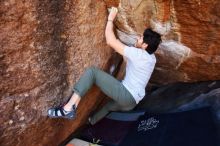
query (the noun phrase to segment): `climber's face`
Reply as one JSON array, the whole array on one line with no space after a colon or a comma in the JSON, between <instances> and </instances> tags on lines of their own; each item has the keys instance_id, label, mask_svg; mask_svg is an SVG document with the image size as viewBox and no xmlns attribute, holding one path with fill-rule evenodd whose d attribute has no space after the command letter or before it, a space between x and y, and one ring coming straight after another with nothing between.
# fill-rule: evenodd
<instances>
[{"instance_id":1,"label":"climber's face","mask_svg":"<svg viewBox=\"0 0 220 146\"><path fill-rule=\"evenodd\" d=\"M148 45L147 44L143 42L143 35L140 35L137 40L135 44L135 47L142 49L146 49Z\"/></svg>"}]
</instances>

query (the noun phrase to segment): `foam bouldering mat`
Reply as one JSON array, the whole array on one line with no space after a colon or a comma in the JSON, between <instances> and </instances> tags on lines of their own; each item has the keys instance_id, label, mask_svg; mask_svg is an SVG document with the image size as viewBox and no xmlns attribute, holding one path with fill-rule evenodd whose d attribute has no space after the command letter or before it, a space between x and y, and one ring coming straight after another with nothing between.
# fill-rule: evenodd
<instances>
[{"instance_id":1,"label":"foam bouldering mat","mask_svg":"<svg viewBox=\"0 0 220 146\"><path fill-rule=\"evenodd\" d=\"M175 113L163 114L155 114L145 113L145 115L139 117L139 118L128 133L120 144L120 146L217 146L217 131L215 125L213 121L211 112L209 108L203 108L189 111Z\"/></svg>"},{"instance_id":2,"label":"foam bouldering mat","mask_svg":"<svg viewBox=\"0 0 220 146\"><path fill-rule=\"evenodd\" d=\"M94 125L91 125L84 129L81 133L80 139L81 138L88 141L100 141L97 143L103 145L108 146L115 146L119 145L119 144L127 134L130 128L131 129L133 125L136 122L140 116L145 114L146 113L142 110L138 111L126 112L112 112L109 114L104 118Z\"/></svg>"}]
</instances>

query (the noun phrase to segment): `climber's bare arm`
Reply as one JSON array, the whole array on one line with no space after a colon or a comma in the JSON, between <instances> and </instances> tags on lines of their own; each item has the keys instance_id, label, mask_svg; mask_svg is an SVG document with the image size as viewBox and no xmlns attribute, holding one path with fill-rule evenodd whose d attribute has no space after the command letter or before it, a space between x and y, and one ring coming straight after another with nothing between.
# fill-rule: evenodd
<instances>
[{"instance_id":1,"label":"climber's bare arm","mask_svg":"<svg viewBox=\"0 0 220 146\"><path fill-rule=\"evenodd\" d=\"M105 35L107 44L110 46L117 52L123 56L124 56L124 50L125 46L121 41L117 39L114 33L113 28L113 22L116 16L118 11L117 8L113 8L115 7L111 8L110 14L109 14L107 23L105 31Z\"/></svg>"}]
</instances>

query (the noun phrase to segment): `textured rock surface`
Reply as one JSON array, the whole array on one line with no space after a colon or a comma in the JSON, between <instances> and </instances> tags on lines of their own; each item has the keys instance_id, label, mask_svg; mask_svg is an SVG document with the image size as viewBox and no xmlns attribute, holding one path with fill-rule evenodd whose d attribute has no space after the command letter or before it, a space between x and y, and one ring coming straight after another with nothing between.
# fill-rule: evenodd
<instances>
[{"instance_id":1,"label":"textured rock surface","mask_svg":"<svg viewBox=\"0 0 220 146\"><path fill-rule=\"evenodd\" d=\"M15 145L19 146L27 145L42 146L51 145L56 146L78 127L84 123L89 113L102 102L103 98L99 91L95 86L80 104L79 107L76 120L72 121L60 119L47 119L46 112L49 107L60 104L67 99L71 92L71 89L86 67L94 65L106 70L110 67L111 72L118 67L111 63L118 64L120 58L114 56L111 60L112 50L106 46L104 35L104 30L107 17L107 8L113 5L119 7L119 14L116 22L117 28L121 31L117 34L125 42L124 38L129 37L131 41L135 41L136 34L142 33L145 27L151 26L163 35L163 41L157 54L158 59L158 63L151 81L154 84L164 84L178 81L191 82L205 80L215 80L220 79L220 53L219 49L220 25L220 2L216 0L207 1L193 0L180 1L164 0L107 0L103 1L97 0L68 0L64 1L60 0L47 0L43 1L33 0L20 1L10 0L1 0L0 5L0 81L0 145L8 146Z\"/></svg>"},{"instance_id":2,"label":"textured rock surface","mask_svg":"<svg viewBox=\"0 0 220 146\"><path fill-rule=\"evenodd\" d=\"M6 146L19 145L57 145L62 141L73 131L85 121L88 114L100 100L98 98L99 93L97 89L92 89L86 101L82 101L77 114L79 115L76 121L70 121L58 119L47 119L46 112L49 107L59 104L66 100L70 93L73 85L79 78L85 68L91 65L98 66L103 69L107 69L107 63L112 54L112 50L106 46L104 35L104 29L106 21L106 10L104 2L90 1L39 1L35 0L19 1L12 0L8 1L0 1L0 9L1 13L0 18L0 40L1 44L0 53L0 81L1 79L0 88L0 145Z\"/></svg>"},{"instance_id":3,"label":"textured rock surface","mask_svg":"<svg viewBox=\"0 0 220 146\"><path fill-rule=\"evenodd\" d=\"M151 27L163 35L163 40L157 53L158 62L151 82L157 84L165 84L178 81L189 82L212 80L218 80L220 77L220 55L219 48L220 44L218 40L220 36L220 15L219 17L220 3L218 0L207 1L195 0L188 0L184 1L178 0L138 0L134 1L130 0L121 0L119 6L119 14L117 22L117 26L120 32L117 32L119 36L126 44L127 40L135 41L135 35L142 33L146 27Z\"/></svg>"}]
</instances>

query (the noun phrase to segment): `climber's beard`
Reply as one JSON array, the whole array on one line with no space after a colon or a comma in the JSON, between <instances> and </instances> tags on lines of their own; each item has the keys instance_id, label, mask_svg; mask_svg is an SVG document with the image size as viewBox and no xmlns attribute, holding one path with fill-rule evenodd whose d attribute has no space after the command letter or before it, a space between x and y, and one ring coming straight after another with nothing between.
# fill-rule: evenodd
<instances>
[{"instance_id":1,"label":"climber's beard","mask_svg":"<svg viewBox=\"0 0 220 146\"><path fill-rule=\"evenodd\" d=\"M137 40L135 44L133 45L137 48L141 48L142 46L142 44Z\"/></svg>"},{"instance_id":2,"label":"climber's beard","mask_svg":"<svg viewBox=\"0 0 220 146\"><path fill-rule=\"evenodd\" d=\"M137 40L134 45L137 49Z\"/></svg>"},{"instance_id":3,"label":"climber's beard","mask_svg":"<svg viewBox=\"0 0 220 146\"><path fill-rule=\"evenodd\" d=\"M142 35L138 35L136 41L135 45L133 45L137 48L144 48L142 47L143 43L143 36Z\"/></svg>"}]
</instances>

